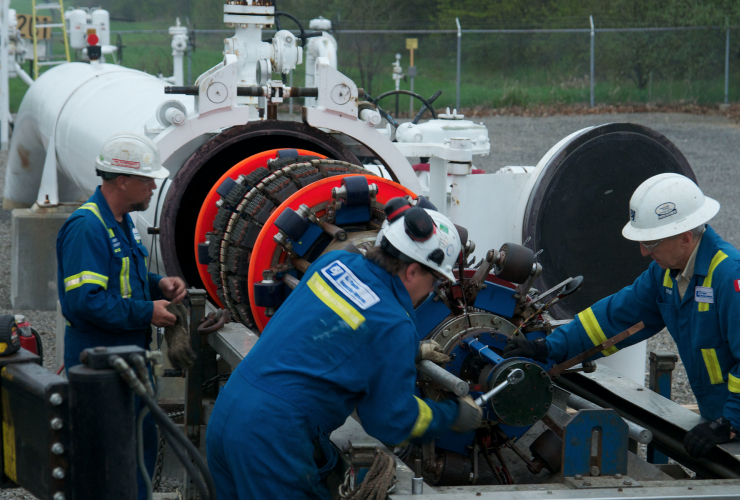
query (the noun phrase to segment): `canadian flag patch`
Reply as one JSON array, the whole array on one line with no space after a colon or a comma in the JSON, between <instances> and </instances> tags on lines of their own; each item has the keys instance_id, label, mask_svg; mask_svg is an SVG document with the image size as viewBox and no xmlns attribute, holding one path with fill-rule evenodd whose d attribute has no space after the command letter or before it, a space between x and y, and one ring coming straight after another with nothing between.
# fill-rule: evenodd
<instances>
[{"instance_id":1,"label":"canadian flag patch","mask_svg":"<svg viewBox=\"0 0 740 500\"><path fill-rule=\"evenodd\" d=\"M740 279L736 280L734 280L734 287L736 292L740 292Z\"/></svg>"}]
</instances>

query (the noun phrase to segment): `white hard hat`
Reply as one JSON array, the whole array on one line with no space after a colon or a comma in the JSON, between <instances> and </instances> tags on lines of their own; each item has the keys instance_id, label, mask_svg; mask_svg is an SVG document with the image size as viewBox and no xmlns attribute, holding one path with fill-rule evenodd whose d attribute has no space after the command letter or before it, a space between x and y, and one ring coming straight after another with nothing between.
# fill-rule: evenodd
<instances>
[{"instance_id":1,"label":"white hard hat","mask_svg":"<svg viewBox=\"0 0 740 500\"><path fill-rule=\"evenodd\" d=\"M672 173L655 175L643 182L636 190L630 199L630 220L624 227L622 233L625 238L635 241L653 241L674 236L700 226L708 221L718 213L720 206L716 200L706 197L695 183L683 175Z\"/></svg>"},{"instance_id":2,"label":"white hard hat","mask_svg":"<svg viewBox=\"0 0 740 500\"><path fill-rule=\"evenodd\" d=\"M386 205L387 220L384 222L375 244L395 257L408 262L417 262L436 271L452 281L456 281L453 270L461 251L461 241L455 225L445 216L436 211L419 207L412 207L405 198L393 198Z\"/></svg>"},{"instance_id":3,"label":"white hard hat","mask_svg":"<svg viewBox=\"0 0 740 500\"><path fill-rule=\"evenodd\" d=\"M169 171L161 165L158 147L153 141L146 137L138 134L125 132L117 134L108 139L103 146L100 154L96 159L96 167L98 171L129 175L134 175L159 179L163 179L169 177Z\"/></svg>"}]
</instances>

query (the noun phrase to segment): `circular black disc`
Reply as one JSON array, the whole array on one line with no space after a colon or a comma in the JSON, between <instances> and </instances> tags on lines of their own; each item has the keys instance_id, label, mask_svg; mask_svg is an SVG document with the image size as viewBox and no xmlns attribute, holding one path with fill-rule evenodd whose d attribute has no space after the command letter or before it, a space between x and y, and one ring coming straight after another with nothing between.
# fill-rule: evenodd
<instances>
[{"instance_id":1,"label":"circular black disc","mask_svg":"<svg viewBox=\"0 0 740 500\"><path fill-rule=\"evenodd\" d=\"M639 243L627 240L621 234L622 228L629 220L629 201L634 191L644 180L661 173L679 173L697 182L689 163L675 145L656 131L640 125L624 123L612 123L583 130L548 154L549 158L530 196L524 219L523 240L532 237L527 246L535 250L544 249L538 260L543 265L543 273L534 286L543 292L568 277L582 275L586 278L580 290L549 310L558 319L570 318L599 300L632 283L650 265L651 259L640 256Z\"/></svg>"}]
</instances>

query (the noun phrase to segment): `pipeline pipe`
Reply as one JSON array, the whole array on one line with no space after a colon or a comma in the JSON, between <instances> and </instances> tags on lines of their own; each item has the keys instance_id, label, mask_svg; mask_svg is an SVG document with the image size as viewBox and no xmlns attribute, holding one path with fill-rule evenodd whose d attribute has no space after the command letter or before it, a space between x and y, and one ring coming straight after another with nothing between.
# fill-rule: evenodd
<instances>
[{"instance_id":1,"label":"pipeline pipe","mask_svg":"<svg viewBox=\"0 0 740 500\"><path fill-rule=\"evenodd\" d=\"M642 444L647 444L651 442L653 438L653 432L628 420L624 420L628 425L629 429L628 433L630 438ZM573 394L571 394L567 399L566 403L571 407L578 410L585 409L603 409L602 407Z\"/></svg>"},{"instance_id":2,"label":"pipeline pipe","mask_svg":"<svg viewBox=\"0 0 740 500\"><path fill-rule=\"evenodd\" d=\"M467 395L469 391L469 385L464 381L429 360L422 360L417 365L417 370L430 378L445 389L460 397Z\"/></svg>"}]
</instances>

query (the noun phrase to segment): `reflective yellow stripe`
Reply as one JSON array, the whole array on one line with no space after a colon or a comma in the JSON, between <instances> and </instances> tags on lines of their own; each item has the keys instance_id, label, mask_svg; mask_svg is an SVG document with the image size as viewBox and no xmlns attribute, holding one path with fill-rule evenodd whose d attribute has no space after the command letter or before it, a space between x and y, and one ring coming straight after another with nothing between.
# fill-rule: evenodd
<instances>
[{"instance_id":1,"label":"reflective yellow stripe","mask_svg":"<svg viewBox=\"0 0 740 500\"><path fill-rule=\"evenodd\" d=\"M3 387L1 391L2 409L2 426L3 446L4 472L13 482L17 482L17 468L16 439L13 414L11 410L10 393L8 389ZM12 375L7 374L6 368L2 368L2 377L12 381Z\"/></svg>"},{"instance_id":2,"label":"reflective yellow stripe","mask_svg":"<svg viewBox=\"0 0 740 500\"><path fill-rule=\"evenodd\" d=\"M723 260L727 258L726 254L720 250L714 256L710 264L707 276L703 280L702 286L709 288L713 287L712 286L712 281L713 273L715 269ZM698 311L709 311L709 303L700 302L698 305Z\"/></svg>"},{"instance_id":3,"label":"reflective yellow stripe","mask_svg":"<svg viewBox=\"0 0 740 500\"><path fill-rule=\"evenodd\" d=\"M83 205L78 209L90 210L89 211L93 212L103 225L107 228L107 226L104 221L100 212L96 204L92 203L87 203Z\"/></svg>"},{"instance_id":4,"label":"reflective yellow stripe","mask_svg":"<svg viewBox=\"0 0 740 500\"><path fill-rule=\"evenodd\" d=\"M315 272L308 282L309 287L319 299L338 315L355 331L366 319L361 314L346 301L342 298Z\"/></svg>"},{"instance_id":5,"label":"reflective yellow stripe","mask_svg":"<svg viewBox=\"0 0 740 500\"><path fill-rule=\"evenodd\" d=\"M716 353L715 349L701 349L704 360L710 379L711 384L720 384L724 382L719 362Z\"/></svg>"},{"instance_id":6,"label":"reflective yellow stripe","mask_svg":"<svg viewBox=\"0 0 740 500\"><path fill-rule=\"evenodd\" d=\"M731 374L729 374L728 379L728 388L730 392L736 393L740 393L740 378L735 377Z\"/></svg>"},{"instance_id":7,"label":"reflective yellow stripe","mask_svg":"<svg viewBox=\"0 0 740 500\"><path fill-rule=\"evenodd\" d=\"M673 281L670 275L670 269L666 269L666 273L665 271L663 286L668 288L672 288L673 286Z\"/></svg>"},{"instance_id":8,"label":"reflective yellow stripe","mask_svg":"<svg viewBox=\"0 0 740 500\"><path fill-rule=\"evenodd\" d=\"M73 275L64 279L65 293L81 286L84 284L93 284L101 286L105 289L107 289L108 281L108 277L100 274L89 271L83 271L83 272Z\"/></svg>"},{"instance_id":9,"label":"reflective yellow stripe","mask_svg":"<svg viewBox=\"0 0 740 500\"><path fill-rule=\"evenodd\" d=\"M433 413L430 407L422 400L415 396L414 396L417 401L419 410L418 416L410 434L410 438L417 438L424 435L432 421L433 417Z\"/></svg>"},{"instance_id":10,"label":"reflective yellow stripe","mask_svg":"<svg viewBox=\"0 0 740 500\"><path fill-rule=\"evenodd\" d=\"M589 308L578 314L578 315L585 330L591 340L595 346L598 345L603 344L607 339L594 314L591 308ZM616 353L619 350L614 346L613 346L601 352L606 356Z\"/></svg>"},{"instance_id":11,"label":"reflective yellow stripe","mask_svg":"<svg viewBox=\"0 0 740 500\"><path fill-rule=\"evenodd\" d=\"M130 262L129 257L123 257L122 262L120 277L120 289L122 298L127 298L131 297L131 290L129 278L129 274Z\"/></svg>"}]
</instances>

